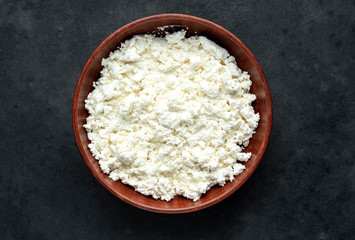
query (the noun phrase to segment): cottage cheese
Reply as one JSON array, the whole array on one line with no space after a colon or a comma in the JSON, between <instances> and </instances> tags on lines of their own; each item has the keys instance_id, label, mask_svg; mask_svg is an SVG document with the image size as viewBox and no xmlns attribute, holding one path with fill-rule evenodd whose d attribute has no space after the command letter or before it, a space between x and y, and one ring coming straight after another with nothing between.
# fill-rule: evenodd
<instances>
[{"instance_id":1,"label":"cottage cheese","mask_svg":"<svg viewBox=\"0 0 355 240\"><path fill-rule=\"evenodd\" d=\"M196 201L214 185L218 184L222 186L244 170L245 166L239 162L247 162L251 155L242 151L248 144L258 124L259 114L255 113L251 103L256 99L255 95L249 93L251 82L249 75L238 68L235 59L223 48L202 36L185 37L185 32L181 31L171 34L167 34L165 38L159 38L152 35L138 35L124 42L120 48L110 54L108 58L102 60L101 78L94 85L94 90L88 95L85 106L89 113L85 127L90 141L89 147L94 157L99 161L102 171L115 181L120 180L124 183L132 186L137 191L145 195L150 195L154 198L168 201L179 195Z\"/></svg>"}]
</instances>

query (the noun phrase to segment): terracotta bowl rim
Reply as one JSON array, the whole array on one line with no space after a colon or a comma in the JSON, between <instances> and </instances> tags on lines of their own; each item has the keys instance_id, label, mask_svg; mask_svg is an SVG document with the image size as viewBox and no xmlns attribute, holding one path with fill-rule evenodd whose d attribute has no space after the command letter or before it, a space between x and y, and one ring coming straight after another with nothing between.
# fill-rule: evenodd
<instances>
[{"instance_id":1,"label":"terracotta bowl rim","mask_svg":"<svg viewBox=\"0 0 355 240\"><path fill-rule=\"evenodd\" d=\"M260 162L264 154L270 137L272 125L272 115L273 113L271 96L268 84L259 63L251 52L242 42L242 41L229 31L217 24L203 18L185 14L168 13L144 17L129 23L120 28L111 34L103 41L99 45L90 56L81 72L75 88L72 107L72 121L74 133L77 145L84 161L97 180L109 191L115 196L127 203L139 208L149 211L161 213L183 213L192 212L206 208L215 204L223 200L232 194L243 185L252 174ZM86 75L95 58L106 45L117 36L128 29L147 21L162 19L167 19L165 18L179 20L188 19L200 22L225 34L237 44L250 60L255 68L260 78L265 94L267 113L265 134L253 165L248 170L236 186L230 190L208 201L196 206L173 208L162 208L141 204L119 192L115 191L95 170L84 150L83 144L80 137L77 110L79 101L79 94Z\"/></svg>"}]
</instances>

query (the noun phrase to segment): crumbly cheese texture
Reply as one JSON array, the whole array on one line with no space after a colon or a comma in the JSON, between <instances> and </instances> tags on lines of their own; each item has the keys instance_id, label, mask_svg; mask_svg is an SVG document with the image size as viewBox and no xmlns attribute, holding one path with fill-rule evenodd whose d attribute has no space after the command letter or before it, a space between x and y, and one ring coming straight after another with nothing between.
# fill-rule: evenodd
<instances>
[{"instance_id":1,"label":"crumbly cheese texture","mask_svg":"<svg viewBox=\"0 0 355 240\"><path fill-rule=\"evenodd\" d=\"M233 181L235 175L239 174L246 168L239 162L246 162L252 154L243 152L258 125L259 117L251 105L257 97L249 92L252 83L249 75L238 68L234 57L226 50L203 36L193 36L186 39L184 30L160 38L150 35L137 35L123 43L120 48L110 54L108 58L102 60L101 77L94 84L94 89L85 101L85 106L89 113L85 126L90 142L89 147L94 157L99 161L102 171L115 181L119 180L145 195L150 195L154 198L168 201L179 195L196 201L213 186L217 184L222 186L228 181Z\"/></svg>"}]
</instances>

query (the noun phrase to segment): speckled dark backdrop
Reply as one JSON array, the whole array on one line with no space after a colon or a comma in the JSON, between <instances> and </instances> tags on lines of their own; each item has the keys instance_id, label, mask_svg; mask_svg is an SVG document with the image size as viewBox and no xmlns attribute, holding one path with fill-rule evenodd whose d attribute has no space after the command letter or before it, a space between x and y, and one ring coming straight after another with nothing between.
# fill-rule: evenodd
<instances>
[{"instance_id":1,"label":"speckled dark backdrop","mask_svg":"<svg viewBox=\"0 0 355 240\"><path fill-rule=\"evenodd\" d=\"M167 1L24 1L0 1L0 73L1 79L0 110L0 239L239 239L351 239L355 234L355 59L355 1L349 1ZM121 26L141 17L166 12L185 13L203 17L227 28L247 45L259 61L266 75L272 94L274 110L274 122L269 146L261 163L253 175L241 189L224 201L212 207L195 213L179 215L165 215L147 212L133 207L116 198L101 186L85 165L76 146L71 126L71 103L75 85L81 70L91 53L104 38Z\"/></svg>"}]
</instances>

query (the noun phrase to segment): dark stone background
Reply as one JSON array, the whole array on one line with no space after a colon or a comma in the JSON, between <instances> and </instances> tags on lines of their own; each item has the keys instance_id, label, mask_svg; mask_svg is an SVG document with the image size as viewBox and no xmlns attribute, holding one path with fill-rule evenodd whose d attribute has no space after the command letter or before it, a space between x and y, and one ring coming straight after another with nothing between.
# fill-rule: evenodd
<instances>
[{"instance_id":1,"label":"dark stone background","mask_svg":"<svg viewBox=\"0 0 355 240\"><path fill-rule=\"evenodd\" d=\"M0 0L0 69L1 83L0 106L0 239L234 239L351 239L355 234L355 106L355 1L349 1L176 1L36 1L12 1ZM71 126L71 104L76 81L87 59L100 42L119 27L141 17L166 12L186 13L206 18L228 29L247 45L259 61L265 73L272 93L274 112L273 128L269 145L263 160L253 175L240 190L219 204L198 212L179 215L166 215L147 212L133 207L116 198L103 188L86 167L76 146Z\"/></svg>"}]
</instances>

